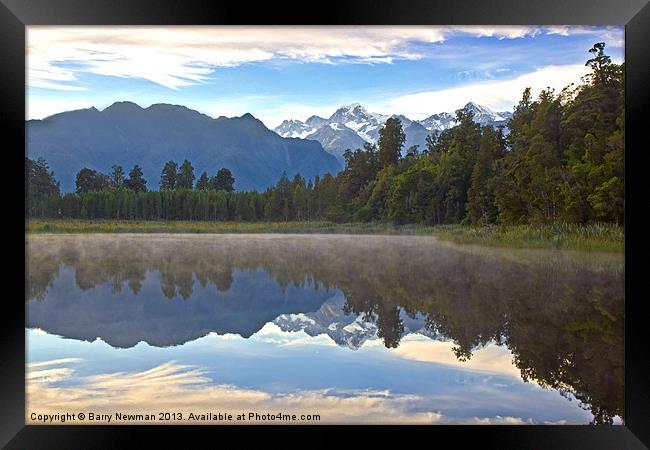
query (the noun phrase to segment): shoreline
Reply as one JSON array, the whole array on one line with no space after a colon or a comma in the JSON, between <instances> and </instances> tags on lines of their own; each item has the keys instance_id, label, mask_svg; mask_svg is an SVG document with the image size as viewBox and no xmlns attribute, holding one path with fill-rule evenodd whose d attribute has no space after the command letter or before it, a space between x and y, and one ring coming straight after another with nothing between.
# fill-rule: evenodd
<instances>
[{"instance_id":1,"label":"shoreline","mask_svg":"<svg viewBox=\"0 0 650 450\"><path fill-rule=\"evenodd\" d=\"M38 234L78 234L101 233L150 234L270 234L322 234L399 235L433 236L441 240L461 244L471 244L491 247L557 249L589 251L624 252L625 242L623 227L611 224L576 225L569 224L493 226L439 225L397 225L382 223L287 222L232 222L176 221L162 222L158 221L98 220L91 221L77 220L46 220L34 219L25 221L25 235Z\"/></svg>"}]
</instances>

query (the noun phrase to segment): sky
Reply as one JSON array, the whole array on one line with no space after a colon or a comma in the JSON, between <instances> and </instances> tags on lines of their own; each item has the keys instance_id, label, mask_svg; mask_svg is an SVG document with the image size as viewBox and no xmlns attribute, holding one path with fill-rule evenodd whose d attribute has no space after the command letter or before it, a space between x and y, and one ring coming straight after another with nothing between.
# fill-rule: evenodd
<instances>
[{"instance_id":1,"label":"sky","mask_svg":"<svg viewBox=\"0 0 650 450\"><path fill-rule=\"evenodd\" d=\"M471 101L499 111L510 111L520 98L525 87L531 87L534 96L548 86L560 90L588 72L585 62L591 56L587 51L597 42L606 42L606 52L617 64L624 60L624 27L532 26L452 26L182 26L172 27L92 26L30 26L27 30L27 75L26 83L27 119L39 119L64 111L93 107L102 110L117 101L131 101L145 108L158 102L183 105L213 117L231 117L251 113L272 129L286 119L304 120L313 114L328 117L339 107L359 102L370 111L383 114L401 114L418 121L439 112L451 112Z\"/></svg>"},{"instance_id":2,"label":"sky","mask_svg":"<svg viewBox=\"0 0 650 450\"><path fill-rule=\"evenodd\" d=\"M566 398L558 392L521 379L519 370L512 365L512 353L503 346L489 345L476 351L469 362L459 362L450 350L453 344L415 335L405 336L398 349L387 349L379 339L371 339L355 351L337 345L325 335L309 336L303 331L286 333L270 322L248 339L232 334L219 335L214 333L179 346L155 347L143 342L127 349L112 348L100 339L90 342L67 339L36 329L26 330L28 343L27 386L28 412L50 414L89 410L100 414L169 411L187 413L226 412L235 415L242 412L297 414L321 414L321 423L524 424L586 424L593 418L573 397Z\"/></svg>"}]
</instances>

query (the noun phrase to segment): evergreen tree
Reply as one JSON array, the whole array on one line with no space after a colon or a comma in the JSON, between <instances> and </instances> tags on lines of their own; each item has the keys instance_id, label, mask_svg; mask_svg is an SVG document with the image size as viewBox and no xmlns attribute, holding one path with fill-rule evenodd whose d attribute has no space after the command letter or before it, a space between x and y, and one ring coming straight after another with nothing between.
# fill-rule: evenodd
<instances>
[{"instance_id":1,"label":"evergreen tree","mask_svg":"<svg viewBox=\"0 0 650 450\"><path fill-rule=\"evenodd\" d=\"M210 189L218 190L222 190L228 192L234 191L234 186L235 180L230 170L226 168L221 168L217 173L210 181Z\"/></svg>"},{"instance_id":2,"label":"evergreen tree","mask_svg":"<svg viewBox=\"0 0 650 450\"><path fill-rule=\"evenodd\" d=\"M601 42L593 45L593 47L588 51L594 56L584 64L592 69L591 80L593 84L604 84L611 80L616 78L616 67L611 65L611 58L607 55L604 54L604 50L607 44Z\"/></svg>"},{"instance_id":3,"label":"evergreen tree","mask_svg":"<svg viewBox=\"0 0 650 450\"><path fill-rule=\"evenodd\" d=\"M204 171L199 178L196 184L196 189L198 190L202 190L204 191L209 189L209 179L207 173Z\"/></svg>"},{"instance_id":4,"label":"evergreen tree","mask_svg":"<svg viewBox=\"0 0 650 450\"><path fill-rule=\"evenodd\" d=\"M176 187L179 188L192 189L195 180L194 169L190 162L188 160L184 160L184 161L178 170L176 177Z\"/></svg>"},{"instance_id":5,"label":"evergreen tree","mask_svg":"<svg viewBox=\"0 0 650 450\"><path fill-rule=\"evenodd\" d=\"M406 152L406 156L412 158L417 156L418 154L418 145L414 145L410 147L409 147Z\"/></svg>"},{"instance_id":6,"label":"evergreen tree","mask_svg":"<svg viewBox=\"0 0 650 450\"><path fill-rule=\"evenodd\" d=\"M160 182L160 189L174 189L176 186L176 178L177 170L178 166L176 162L171 161L166 162L162 171Z\"/></svg>"},{"instance_id":7,"label":"evergreen tree","mask_svg":"<svg viewBox=\"0 0 650 450\"><path fill-rule=\"evenodd\" d=\"M309 193L304 178L300 177L297 174L295 179L294 177L293 187L293 202L295 210L295 219L300 221L301 220L309 220L308 208L309 198Z\"/></svg>"},{"instance_id":8,"label":"evergreen tree","mask_svg":"<svg viewBox=\"0 0 650 450\"><path fill-rule=\"evenodd\" d=\"M54 177L54 173L50 171L47 163L42 157L35 161L25 158L25 216L58 217L59 213L60 186Z\"/></svg>"},{"instance_id":9,"label":"evergreen tree","mask_svg":"<svg viewBox=\"0 0 650 450\"><path fill-rule=\"evenodd\" d=\"M109 176L106 175L92 169L84 168L77 173L76 180L76 192L79 194L100 191L107 188L111 185Z\"/></svg>"},{"instance_id":10,"label":"evergreen tree","mask_svg":"<svg viewBox=\"0 0 650 450\"><path fill-rule=\"evenodd\" d=\"M26 157L26 179L27 189L35 198L40 199L48 194L59 194L60 190L60 186L54 177L54 173L50 170L46 161L41 157L34 161L33 161Z\"/></svg>"},{"instance_id":11,"label":"evergreen tree","mask_svg":"<svg viewBox=\"0 0 650 450\"><path fill-rule=\"evenodd\" d=\"M351 213L358 207L359 199L361 192L376 176L379 169L379 160L375 146L368 143L366 143L363 150L358 149L353 152L348 150L343 154L346 161L346 166L344 170L340 172L336 179L339 186L339 199L344 209Z\"/></svg>"},{"instance_id":12,"label":"evergreen tree","mask_svg":"<svg viewBox=\"0 0 650 450\"><path fill-rule=\"evenodd\" d=\"M270 206L268 212L272 219L286 221L290 220L293 198L293 191L292 184L285 173L283 173L272 192Z\"/></svg>"},{"instance_id":13,"label":"evergreen tree","mask_svg":"<svg viewBox=\"0 0 650 450\"><path fill-rule=\"evenodd\" d=\"M612 64L610 58L604 54L605 43L598 43L589 51L595 56L586 63L593 70L581 85L569 93L563 125L563 145L566 150L564 156L568 166L567 180L563 186L566 220L575 221L603 220L624 223L624 187L625 183L624 158L624 71L625 65Z\"/></svg>"},{"instance_id":14,"label":"evergreen tree","mask_svg":"<svg viewBox=\"0 0 650 450\"><path fill-rule=\"evenodd\" d=\"M440 194L440 216L445 223L458 223L465 218L467 197L477 153L480 144L481 134L480 126L474 122L472 113L461 109L456 112L456 119L459 125L452 129L445 139L439 139L437 146L449 146L446 148L435 152L440 154L436 180Z\"/></svg>"},{"instance_id":15,"label":"evergreen tree","mask_svg":"<svg viewBox=\"0 0 650 450\"><path fill-rule=\"evenodd\" d=\"M501 129L494 130L491 126L483 126L482 131L481 142L472 171L471 180L471 184L468 192L467 211L467 218L469 222L474 223L486 224L495 223L498 211L496 207L494 195L494 187L491 181L494 176L494 169L493 171L494 160L500 156L503 145L503 138Z\"/></svg>"},{"instance_id":16,"label":"evergreen tree","mask_svg":"<svg viewBox=\"0 0 650 450\"><path fill-rule=\"evenodd\" d=\"M131 191L138 192L147 192L146 181L143 177L143 172L137 163L129 173L129 177L124 182L124 187ZM130 199L133 197L129 197Z\"/></svg>"},{"instance_id":17,"label":"evergreen tree","mask_svg":"<svg viewBox=\"0 0 650 450\"><path fill-rule=\"evenodd\" d=\"M112 170L110 176L110 183L113 188L119 188L123 187L125 179L123 167L119 165L113 165Z\"/></svg>"},{"instance_id":18,"label":"evergreen tree","mask_svg":"<svg viewBox=\"0 0 650 450\"><path fill-rule=\"evenodd\" d=\"M379 133L379 156L379 163L382 168L392 164L396 164L400 157L402 147L406 139L405 133L403 131L401 121L397 118L389 118Z\"/></svg>"}]
</instances>

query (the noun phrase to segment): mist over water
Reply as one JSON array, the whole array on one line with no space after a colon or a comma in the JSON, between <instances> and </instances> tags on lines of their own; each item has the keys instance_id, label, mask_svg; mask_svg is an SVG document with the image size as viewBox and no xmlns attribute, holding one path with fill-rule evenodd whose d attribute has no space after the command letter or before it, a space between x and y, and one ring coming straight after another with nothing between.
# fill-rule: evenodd
<instances>
[{"instance_id":1,"label":"mist over water","mask_svg":"<svg viewBox=\"0 0 650 450\"><path fill-rule=\"evenodd\" d=\"M67 408L101 390L96 377L115 377L120 382L132 382L151 369L160 374L159 388L185 375L193 383L205 383L207 408L222 405L224 399L262 395L261 403L288 406L282 394L304 395L304 403L328 412L333 399L350 398L346 416L329 415L329 422L414 422L465 423L499 418L522 422L608 423L623 418L623 339L624 255L578 252L484 248L443 243L426 236L271 235L36 235L27 237L26 326L30 330L27 353L30 365L64 358L67 363L56 363L61 379L28 382L32 405L48 406L38 398L60 392L59 407ZM361 405L379 400L372 392L387 392L381 400L385 415L368 416ZM143 387L103 404L108 408L138 398L147 390ZM473 389L486 384L494 389L479 402ZM61 389L73 385L76 395Z\"/></svg>"}]
</instances>

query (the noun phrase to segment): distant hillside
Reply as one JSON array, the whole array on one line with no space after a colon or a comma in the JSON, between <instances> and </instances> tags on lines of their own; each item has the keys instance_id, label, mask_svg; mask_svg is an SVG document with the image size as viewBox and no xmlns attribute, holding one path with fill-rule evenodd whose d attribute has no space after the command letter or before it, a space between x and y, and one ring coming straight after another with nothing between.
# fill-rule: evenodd
<instances>
[{"instance_id":1,"label":"distant hillside","mask_svg":"<svg viewBox=\"0 0 650 450\"><path fill-rule=\"evenodd\" d=\"M185 158L193 164L197 178L206 170L211 177L222 167L230 169L236 180L236 190L263 189L276 183L284 171L291 177L298 173L309 179L327 172L334 174L341 169L341 164L316 141L284 138L265 127L263 123L249 114L233 118L220 117L215 119L182 106L159 104L144 108L130 102L117 102L102 111L93 108L60 113L41 120L27 121L28 156L33 159L44 157L60 182L63 191L75 191L75 175L83 166L108 173L112 165L122 165L127 173L136 163L142 167L149 189L157 189L163 164L170 159L182 163Z\"/></svg>"}]
</instances>

